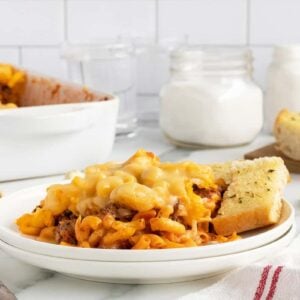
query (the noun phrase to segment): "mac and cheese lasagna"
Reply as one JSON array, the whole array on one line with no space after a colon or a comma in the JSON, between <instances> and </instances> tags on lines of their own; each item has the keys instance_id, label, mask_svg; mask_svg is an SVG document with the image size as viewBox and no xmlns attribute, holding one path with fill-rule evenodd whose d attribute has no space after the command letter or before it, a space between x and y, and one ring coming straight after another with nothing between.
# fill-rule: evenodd
<instances>
[{"instance_id":1,"label":"mac and cheese lasagna","mask_svg":"<svg viewBox=\"0 0 300 300\"><path fill-rule=\"evenodd\" d=\"M15 68L11 65L7 64L0 64L0 109L11 108L15 108L24 90L26 81L26 76L24 72Z\"/></svg>"},{"instance_id":2,"label":"mac and cheese lasagna","mask_svg":"<svg viewBox=\"0 0 300 300\"><path fill-rule=\"evenodd\" d=\"M126 249L156 249L199 246L214 242L224 242L239 238L235 233L225 236L216 234L213 229L211 223L212 218L216 216L226 185L223 180L215 180L213 172L211 167L197 164L193 162L163 163L153 153L141 149L124 163L117 163L111 162L87 167L82 176L75 176L70 183L53 185L48 188L46 196L32 213L25 214L17 220L17 225L22 233L35 236L40 240L64 245L84 247Z\"/></svg>"}]
</instances>

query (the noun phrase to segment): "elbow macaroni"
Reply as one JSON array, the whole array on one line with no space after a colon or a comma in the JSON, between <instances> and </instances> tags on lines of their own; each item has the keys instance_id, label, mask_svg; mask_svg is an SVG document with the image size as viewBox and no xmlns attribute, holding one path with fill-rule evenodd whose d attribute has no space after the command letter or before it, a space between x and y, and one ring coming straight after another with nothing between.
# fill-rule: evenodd
<instances>
[{"instance_id":1,"label":"elbow macaroni","mask_svg":"<svg viewBox=\"0 0 300 300\"><path fill-rule=\"evenodd\" d=\"M84 177L75 177L69 184L59 185L54 185L48 188L47 194L37 209L30 214L25 214L16 221L20 231L25 234L36 236L39 240L58 243L62 245L68 245L91 248L159 249L200 246L213 242L224 242L237 239L237 234L229 237L219 236L214 233L209 225L221 199L221 188L215 181L210 167L196 164L192 162L166 163L161 163L155 155L141 149L128 160L122 164L112 163L91 166L85 169Z\"/></svg>"},{"instance_id":2,"label":"elbow macaroni","mask_svg":"<svg viewBox=\"0 0 300 300\"><path fill-rule=\"evenodd\" d=\"M0 64L0 90L2 90L0 94L0 109L10 109L17 108L17 105L25 88L26 80L26 73L22 71L17 69L11 65L7 64Z\"/></svg>"}]
</instances>

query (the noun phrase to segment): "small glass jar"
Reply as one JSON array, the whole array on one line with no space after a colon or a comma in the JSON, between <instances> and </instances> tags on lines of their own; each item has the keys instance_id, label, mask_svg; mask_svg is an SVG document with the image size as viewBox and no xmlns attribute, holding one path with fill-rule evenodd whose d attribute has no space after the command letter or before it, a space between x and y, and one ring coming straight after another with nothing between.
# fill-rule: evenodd
<instances>
[{"instance_id":1,"label":"small glass jar","mask_svg":"<svg viewBox=\"0 0 300 300\"><path fill-rule=\"evenodd\" d=\"M139 75L137 79L138 91L139 97L137 103L138 119L140 124L144 126L155 126L158 124L159 114L159 103L158 92L163 84L167 83L169 76L169 68L170 52L180 45L181 45L185 42L181 39L175 38L161 39L158 43L152 40L139 38L135 40L134 44L137 52L137 61L138 73Z\"/></svg>"},{"instance_id":2,"label":"small glass jar","mask_svg":"<svg viewBox=\"0 0 300 300\"><path fill-rule=\"evenodd\" d=\"M248 143L254 139L261 129L263 122L262 90L252 81L252 58L251 51L247 49L222 48L185 47L175 50L171 55L171 76L169 81L162 89L160 95L161 100L160 123L163 132L173 143L184 146L197 146L201 145L222 147Z\"/></svg>"},{"instance_id":3,"label":"small glass jar","mask_svg":"<svg viewBox=\"0 0 300 300\"><path fill-rule=\"evenodd\" d=\"M295 111L300 112L300 45L286 45L282 46L275 46L273 54L273 60L268 69L267 75L265 103L264 107L265 113L265 129L267 132L271 132L277 115L279 111L285 108Z\"/></svg>"},{"instance_id":4,"label":"small glass jar","mask_svg":"<svg viewBox=\"0 0 300 300\"><path fill-rule=\"evenodd\" d=\"M68 69L69 79L76 83L82 84L95 90L111 93L119 97L120 101L118 118L116 132L118 136L133 136L137 126L136 80L136 57L134 48L132 44L118 41L104 41L93 44L83 45L64 45L63 54L67 61L68 65Z\"/></svg>"}]
</instances>

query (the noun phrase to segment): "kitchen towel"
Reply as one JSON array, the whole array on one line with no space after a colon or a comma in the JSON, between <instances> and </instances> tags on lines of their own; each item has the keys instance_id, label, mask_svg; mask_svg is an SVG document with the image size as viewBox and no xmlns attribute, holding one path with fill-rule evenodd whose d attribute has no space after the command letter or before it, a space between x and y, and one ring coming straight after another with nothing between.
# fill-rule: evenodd
<instances>
[{"instance_id":1,"label":"kitchen towel","mask_svg":"<svg viewBox=\"0 0 300 300\"><path fill-rule=\"evenodd\" d=\"M293 241L290 246L271 258L260 261L254 264L231 272L220 281L207 288L201 290L184 296L180 300L223 300L246 299L257 300L296 300L300 299L300 234Z\"/></svg>"},{"instance_id":2,"label":"kitchen towel","mask_svg":"<svg viewBox=\"0 0 300 300\"><path fill-rule=\"evenodd\" d=\"M0 283L0 299L3 300L17 300L17 299L9 289L1 282Z\"/></svg>"}]
</instances>

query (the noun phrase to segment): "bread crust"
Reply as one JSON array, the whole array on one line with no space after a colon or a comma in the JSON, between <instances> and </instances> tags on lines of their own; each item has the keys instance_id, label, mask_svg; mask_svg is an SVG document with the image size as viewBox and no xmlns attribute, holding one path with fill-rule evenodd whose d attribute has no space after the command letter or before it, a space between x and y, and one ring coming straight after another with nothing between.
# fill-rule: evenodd
<instances>
[{"instance_id":1,"label":"bread crust","mask_svg":"<svg viewBox=\"0 0 300 300\"><path fill-rule=\"evenodd\" d=\"M283 109L277 116L274 125L273 132L277 143L276 148L280 151L286 156L292 159L296 160L300 160L300 116L298 113L287 111L289 110Z\"/></svg>"},{"instance_id":2,"label":"bread crust","mask_svg":"<svg viewBox=\"0 0 300 300\"><path fill-rule=\"evenodd\" d=\"M261 207L263 208L243 212L237 215L221 216L214 218L212 222L215 230L217 234L226 236L230 235L235 232L239 233L270 225L277 223L279 219L280 214L272 218L269 207Z\"/></svg>"},{"instance_id":3,"label":"bread crust","mask_svg":"<svg viewBox=\"0 0 300 300\"><path fill-rule=\"evenodd\" d=\"M229 164L228 163L211 165L216 178L224 179L228 186L224 194L216 217L211 220L216 233L225 236L233 234L234 232L239 233L277 223L280 218L282 203L282 196L284 188L288 182L289 174L282 159L278 157L266 157L253 160L233 161Z\"/></svg>"}]
</instances>

